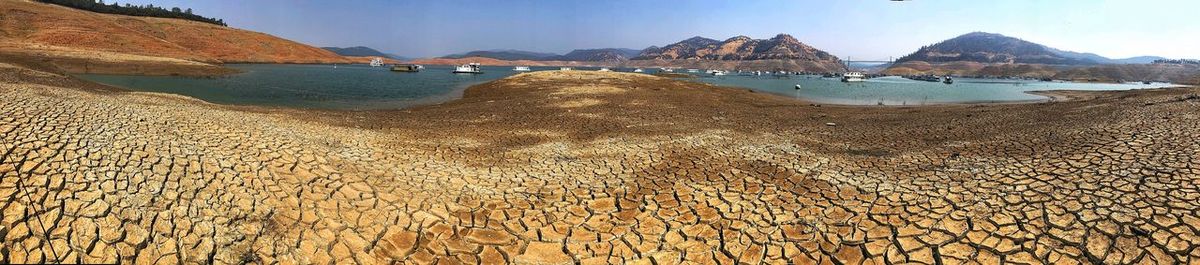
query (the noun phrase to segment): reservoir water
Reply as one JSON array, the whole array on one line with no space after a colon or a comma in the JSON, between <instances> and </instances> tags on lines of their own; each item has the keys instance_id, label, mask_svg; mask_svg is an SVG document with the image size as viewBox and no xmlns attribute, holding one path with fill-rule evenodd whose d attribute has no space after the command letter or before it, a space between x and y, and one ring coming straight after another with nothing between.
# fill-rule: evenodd
<instances>
[{"instance_id":1,"label":"reservoir water","mask_svg":"<svg viewBox=\"0 0 1200 265\"><path fill-rule=\"evenodd\" d=\"M328 109L390 109L438 103L460 98L462 90L469 86L505 77L514 74L511 67L483 67L483 74L451 74L453 66L427 66L423 71L414 73L392 72L386 67L372 67L364 65L326 65L267 64L236 64L224 65L244 72L230 76L213 78L201 78L170 76L80 75L80 77L97 82L138 91L158 92L180 94L219 104L271 106ZM539 70L558 69L548 68L533 68Z\"/></svg>"},{"instance_id":2,"label":"reservoir water","mask_svg":"<svg viewBox=\"0 0 1200 265\"><path fill-rule=\"evenodd\" d=\"M483 74L451 74L452 66L430 66L418 73L391 72L388 68L358 65L298 65L244 64L227 66L244 72L232 76L213 78L198 78L167 76L80 75L85 79L133 90L180 94L219 104L273 106L328 109L390 109L438 103L460 98L462 90L469 86L516 74L511 67L483 66ZM686 79L720 85L735 86L823 103L870 105L913 105L947 103L1041 100L1047 98L1024 92L1042 90L1121 90L1168 87L1173 85L1163 83L1143 84L1139 83L1111 84L1052 82L1019 80L956 78L954 84L910 80L898 77L880 77L857 83L843 83L836 79L817 76L791 75L785 77L765 76L739 76L735 74L713 77L698 74L697 78ZM534 71L559 69L556 67L532 67Z\"/></svg>"},{"instance_id":3,"label":"reservoir water","mask_svg":"<svg viewBox=\"0 0 1200 265\"><path fill-rule=\"evenodd\" d=\"M1153 83L1149 84L1135 83L1110 84L1100 83L1048 82L1033 80L999 79L955 78L953 84L912 80L895 76L872 78L862 82L842 82L836 78L823 78L819 76L793 75L782 78L771 76L740 76L706 77L696 78L705 82L719 85L745 87L767 92L823 103L861 105L909 105L1042 100L1049 99L1043 96L1025 93L1029 91L1062 90L1123 90L1170 87L1174 85L1166 83Z\"/></svg>"}]
</instances>

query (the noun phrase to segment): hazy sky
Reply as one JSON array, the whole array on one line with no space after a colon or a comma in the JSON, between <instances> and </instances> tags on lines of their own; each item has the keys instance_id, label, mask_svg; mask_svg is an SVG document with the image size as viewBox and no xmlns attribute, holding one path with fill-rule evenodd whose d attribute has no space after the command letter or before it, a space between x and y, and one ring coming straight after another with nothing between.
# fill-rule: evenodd
<instances>
[{"instance_id":1,"label":"hazy sky","mask_svg":"<svg viewBox=\"0 0 1200 265\"><path fill-rule=\"evenodd\" d=\"M697 35L720 40L739 35L767 39L779 33L791 34L803 42L841 57L856 60L884 60L914 52L917 48L972 31L1001 33L1061 49L1095 53L1115 59L1148 54L1174 58L1200 58L1200 2L1195 0L1146 1L1142 0L913 0L905 2L874 0L799 1L795 0L731 1L678 1L670 0L614 1L607 0L475 1L440 0L422 1L362 0L346 1L268 0L117 0L138 4L190 7L199 15L223 18L230 26L263 32L317 46L365 46L405 56L430 57L473 50L512 49L564 53L573 49L614 47L640 49L653 45L661 46Z\"/></svg>"}]
</instances>

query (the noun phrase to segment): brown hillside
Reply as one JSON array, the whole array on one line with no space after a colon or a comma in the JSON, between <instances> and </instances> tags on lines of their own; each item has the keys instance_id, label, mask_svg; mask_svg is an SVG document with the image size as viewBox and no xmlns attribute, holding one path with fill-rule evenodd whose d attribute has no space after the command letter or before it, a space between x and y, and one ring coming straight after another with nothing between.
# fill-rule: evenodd
<instances>
[{"instance_id":1,"label":"brown hillside","mask_svg":"<svg viewBox=\"0 0 1200 265\"><path fill-rule=\"evenodd\" d=\"M21 0L0 0L0 42L19 44L39 44L83 50L111 52L181 59L211 63L344 63L350 60L325 50L262 33L179 19L128 16L97 13L53 5Z\"/></svg>"},{"instance_id":2,"label":"brown hillside","mask_svg":"<svg viewBox=\"0 0 1200 265\"><path fill-rule=\"evenodd\" d=\"M1200 74L1200 67L1193 65L1169 64L1127 64L1123 65L1105 65L1092 67L1072 69L1058 73L1054 78L1068 80L1100 82L1137 81L1154 81L1178 83L1186 83L1193 82L1191 79Z\"/></svg>"},{"instance_id":3,"label":"brown hillside","mask_svg":"<svg viewBox=\"0 0 1200 265\"><path fill-rule=\"evenodd\" d=\"M964 61L960 61L940 63L932 63L921 61L908 61L894 65L883 71L884 74L897 75L912 75L925 74L944 75L948 74L957 75L973 75L978 71L986 67L983 63Z\"/></svg>"}]
</instances>

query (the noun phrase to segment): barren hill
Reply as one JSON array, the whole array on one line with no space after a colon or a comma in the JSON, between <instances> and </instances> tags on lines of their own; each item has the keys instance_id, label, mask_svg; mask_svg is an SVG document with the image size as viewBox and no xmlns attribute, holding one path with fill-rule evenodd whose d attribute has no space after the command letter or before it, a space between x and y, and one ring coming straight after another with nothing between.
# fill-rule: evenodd
<instances>
[{"instance_id":1,"label":"barren hill","mask_svg":"<svg viewBox=\"0 0 1200 265\"><path fill-rule=\"evenodd\" d=\"M100 52L170 58L209 63L343 63L349 60L332 52L270 35L262 33L180 19L129 16L97 13L54 5L21 0L0 0L0 40L7 47L49 47L87 52ZM56 58L52 53L41 56Z\"/></svg>"},{"instance_id":2,"label":"barren hill","mask_svg":"<svg viewBox=\"0 0 1200 265\"><path fill-rule=\"evenodd\" d=\"M899 58L895 62L921 61L933 63L963 61L986 63L1024 63L1072 65L1077 64L1096 64L1096 61L1073 57L1043 45L1012 37L992 33L972 32L932 45L923 47L912 54Z\"/></svg>"},{"instance_id":3,"label":"barren hill","mask_svg":"<svg viewBox=\"0 0 1200 265\"><path fill-rule=\"evenodd\" d=\"M692 67L712 65L722 68L732 68L754 70L766 70L781 69L797 71L838 72L845 70L838 58L826 52L805 44L787 34L779 34L771 39L754 39L744 36L738 36L721 41L700 37L695 37L662 47L651 47L646 49L638 56L632 59L638 64L649 64L647 63Z\"/></svg>"}]
</instances>

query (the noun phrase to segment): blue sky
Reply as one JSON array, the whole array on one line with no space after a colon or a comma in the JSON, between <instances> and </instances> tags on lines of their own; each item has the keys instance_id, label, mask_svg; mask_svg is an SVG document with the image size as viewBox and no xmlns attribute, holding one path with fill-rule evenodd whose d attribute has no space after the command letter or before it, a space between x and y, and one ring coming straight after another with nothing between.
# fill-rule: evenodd
<instances>
[{"instance_id":1,"label":"blue sky","mask_svg":"<svg viewBox=\"0 0 1200 265\"><path fill-rule=\"evenodd\" d=\"M516 0L462 1L457 0L413 1L362 0L346 1L278 0L129 0L117 2L190 7L199 15L221 18L234 27L263 32L317 46L366 46L405 56L430 57L473 50L512 49L564 53L573 49L614 47L640 49L653 45L661 46L697 35L720 40L739 35L765 39L780 33L790 34L810 45L842 57L857 60L880 60L907 55L917 48L972 31L1001 33L1061 49L1094 53L1115 58L1150 55L1178 58L1200 58L1200 19L1194 15L1200 8L1200 0L1137 1L1133 0L1027 0L985 1L951 0L911 0L903 3L880 0L795 1L791 0L733 1L720 0L700 1L653 0L637 1Z\"/></svg>"}]
</instances>

